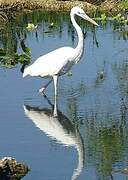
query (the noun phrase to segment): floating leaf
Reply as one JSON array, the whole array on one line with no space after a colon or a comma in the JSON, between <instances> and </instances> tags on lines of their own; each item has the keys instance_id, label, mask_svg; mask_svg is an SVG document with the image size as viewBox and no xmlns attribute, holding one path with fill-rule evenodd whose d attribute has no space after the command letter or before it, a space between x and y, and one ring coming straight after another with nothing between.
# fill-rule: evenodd
<instances>
[{"instance_id":1,"label":"floating leaf","mask_svg":"<svg viewBox=\"0 0 128 180\"><path fill-rule=\"evenodd\" d=\"M32 23L28 23L27 27L25 28L29 31L31 31L36 29L37 27L37 25L35 25Z\"/></svg>"}]
</instances>

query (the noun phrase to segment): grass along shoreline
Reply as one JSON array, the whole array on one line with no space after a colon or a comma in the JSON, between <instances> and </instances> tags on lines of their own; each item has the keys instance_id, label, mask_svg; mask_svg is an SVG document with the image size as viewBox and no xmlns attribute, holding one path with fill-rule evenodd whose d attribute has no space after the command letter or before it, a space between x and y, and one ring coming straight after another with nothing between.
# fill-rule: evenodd
<instances>
[{"instance_id":1,"label":"grass along shoreline","mask_svg":"<svg viewBox=\"0 0 128 180\"><path fill-rule=\"evenodd\" d=\"M44 9L48 11L68 11L74 6L79 6L85 10L86 12L99 11L111 13L124 12L125 12L128 10L128 6L127 1L125 5L125 0L120 1L114 0L106 0L98 5L97 6L95 2L94 4L83 1L66 1L48 0L0 0L0 11L14 11L29 10L40 9ZM120 2L124 2L124 4L122 3Z\"/></svg>"}]
</instances>

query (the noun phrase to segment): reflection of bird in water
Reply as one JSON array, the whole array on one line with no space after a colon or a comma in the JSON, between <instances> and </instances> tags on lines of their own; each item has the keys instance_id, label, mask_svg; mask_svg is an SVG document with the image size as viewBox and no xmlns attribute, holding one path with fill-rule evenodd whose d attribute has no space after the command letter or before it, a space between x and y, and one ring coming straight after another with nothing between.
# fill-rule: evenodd
<instances>
[{"instance_id":1,"label":"reflection of bird in water","mask_svg":"<svg viewBox=\"0 0 128 180\"><path fill-rule=\"evenodd\" d=\"M78 163L77 167L74 171L72 176L72 180L76 180L76 179L80 174L83 168L84 162L84 148L83 141L78 129L76 128L66 116L59 111L58 110L58 115L56 118L53 114L52 110L47 108L41 109L40 108L27 105L24 105L24 109L25 113L33 122L36 126L37 127L45 133L51 138L58 141L60 143L65 145L66 146L71 146L75 147L78 153ZM49 103L51 102L48 99Z\"/></svg>"},{"instance_id":2,"label":"reflection of bird in water","mask_svg":"<svg viewBox=\"0 0 128 180\"><path fill-rule=\"evenodd\" d=\"M78 38L78 43L76 47L77 48L67 47L63 47L55 50L38 58L34 63L26 68L25 69L23 74L23 78L24 77L28 75L33 76L48 77L52 77L54 82L55 96L57 95L57 86L58 78L59 76L64 74L70 70L73 65L77 63L80 59L82 55L83 52L84 40L82 31L78 24L76 23L75 18L76 15L86 20L95 25L99 25L96 22L86 15L84 11L79 7L72 7L70 15L72 23L77 32ZM40 92L43 92L48 85L52 82L52 78L45 86L40 89Z\"/></svg>"}]
</instances>

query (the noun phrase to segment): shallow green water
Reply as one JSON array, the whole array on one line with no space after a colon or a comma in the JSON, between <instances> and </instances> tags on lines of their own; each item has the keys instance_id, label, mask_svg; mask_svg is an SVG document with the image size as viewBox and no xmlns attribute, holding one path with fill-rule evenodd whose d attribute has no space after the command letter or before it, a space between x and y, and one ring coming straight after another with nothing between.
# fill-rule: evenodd
<instances>
[{"instance_id":1,"label":"shallow green water","mask_svg":"<svg viewBox=\"0 0 128 180\"><path fill-rule=\"evenodd\" d=\"M68 14L62 13L45 13L40 11L17 17L15 20L2 27L0 38L0 47L6 50L13 63L5 64L12 69L1 66L0 71L0 80L1 84L0 93L0 138L1 157L6 156L13 156L19 161L23 161L32 169L24 179L27 180L68 180L77 178L79 180L105 180L109 179L120 180L128 179L128 175L123 170L128 167L128 73L128 44L127 35L128 27L119 25L114 22L109 21L103 26L99 21L100 27L94 29L91 25L79 20L84 33L87 32L85 40L85 50L82 59L77 65L73 67L70 73L60 78L59 83L58 105L59 117L54 119L52 112L52 107L49 101L53 104L54 96L54 91L52 83L48 88L46 92L47 98L40 95L38 91L42 84L46 84L46 79L27 77L23 80L21 70L22 64L16 62L14 58L13 54L18 53L24 53L21 44L23 38L25 46L31 50L31 59L32 63L39 56L57 48L68 45L76 47L77 41L77 36L71 25ZM28 22L37 25L37 29L30 31L26 29ZM55 23L52 28L49 27L51 23ZM1 65L5 65L2 60Z\"/></svg>"}]
</instances>

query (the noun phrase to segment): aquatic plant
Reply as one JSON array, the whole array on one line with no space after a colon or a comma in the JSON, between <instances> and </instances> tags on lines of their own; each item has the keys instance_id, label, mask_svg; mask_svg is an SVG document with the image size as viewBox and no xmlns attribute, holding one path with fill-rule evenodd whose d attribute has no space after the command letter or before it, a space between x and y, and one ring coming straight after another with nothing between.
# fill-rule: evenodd
<instances>
[{"instance_id":1,"label":"aquatic plant","mask_svg":"<svg viewBox=\"0 0 128 180\"><path fill-rule=\"evenodd\" d=\"M124 9L128 9L128 0L121 0L120 2L120 6Z\"/></svg>"},{"instance_id":2,"label":"aquatic plant","mask_svg":"<svg viewBox=\"0 0 128 180\"><path fill-rule=\"evenodd\" d=\"M114 21L115 19L118 23L127 24L128 22L128 18L124 18L126 17L120 14L122 13L117 14L114 18Z\"/></svg>"},{"instance_id":3,"label":"aquatic plant","mask_svg":"<svg viewBox=\"0 0 128 180\"><path fill-rule=\"evenodd\" d=\"M9 54L7 50L1 48L0 51L0 66L6 67L7 68L11 68L15 66L17 66L15 65L19 63L24 64L29 64L31 59L31 55L30 50L28 47L27 48L24 42L24 40L22 40L20 44L21 44L22 52L23 53L18 54L17 52L10 54Z\"/></svg>"},{"instance_id":4,"label":"aquatic plant","mask_svg":"<svg viewBox=\"0 0 128 180\"><path fill-rule=\"evenodd\" d=\"M102 21L106 21L107 19L107 17L105 13L101 14L101 19Z\"/></svg>"},{"instance_id":5,"label":"aquatic plant","mask_svg":"<svg viewBox=\"0 0 128 180\"><path fill-rule=\"evenodd\" d=\"M32 31L36 29L37 27L37 25L35 25L32 23L28 23L27 27L25 28L29 31Z\"/></svg>"},{"instance_id":6,"label":"aquatic plant","mask_svg":"<svg viewBox=\"0 0 128 180\"><path fill-rule=\"evenodd\" d=\"M120 13L119 13L116 15L112 17L109 16L105 13L100 13L102 14L98 17L94 18L96 20L101 21L101 24L104 25L107 23L107 20L111 21L115 21L117 24L126 25L128 24L128 18Z\"/></svg>"}]
</instances>

